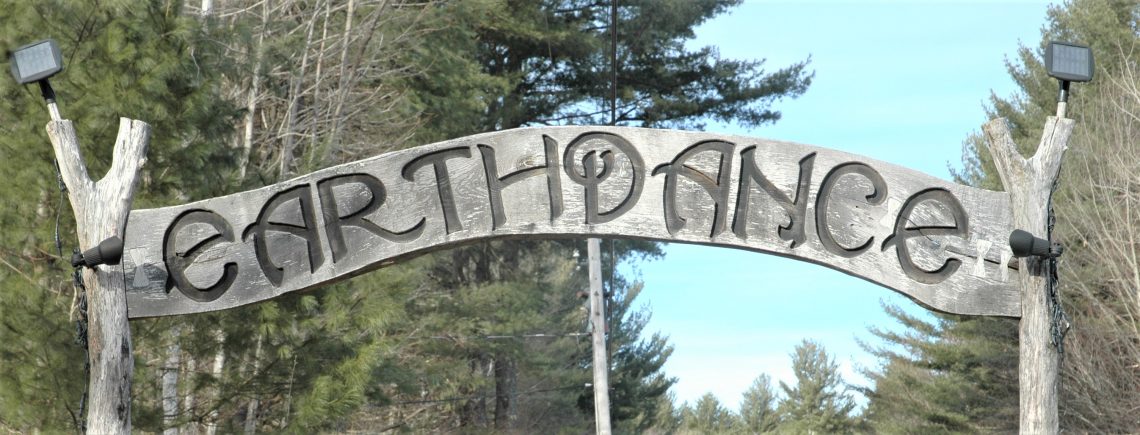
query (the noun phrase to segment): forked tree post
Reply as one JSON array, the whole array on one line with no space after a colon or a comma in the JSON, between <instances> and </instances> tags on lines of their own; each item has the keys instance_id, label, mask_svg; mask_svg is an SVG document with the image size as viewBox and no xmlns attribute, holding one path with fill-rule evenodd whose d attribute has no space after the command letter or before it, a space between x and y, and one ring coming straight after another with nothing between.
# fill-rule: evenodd
<instances>
[{"instance_id":1,"label":"forked tree post","mask_svg":"<svg viewBox=\"0 0 1140 435\"><path fill-rule=\"evenodd\" d=\"M94 181L89 177L73 124L68 120L55 120L46 125L74 213L80 250L84 251L113 236L123 237L134 194L149 142L150 125L141 121L121 118L110 170L101 180ZM90 371L87 425L89 433L123 434L131 432L131 384L133 361L123 270L122 265L101 265L82 271L88 299L88 336Z\"/></svg>"},{"instance_id":2,"label":"forked tree post","mask_svg":"<svg viewBox=\"0 0 1140 435\"><path fill-rule=\"evenodd\" d=\"M1047 296L1047 272L1041 257L1024 257L1019 259L1017 279L1020 289L1022 311L1019 326L1019 431L1025 434L1055 434L1059 431L1058 408L1059 352L1051 342L1051 303ZM1021 229L1042 237L1047 233L1049 207L1054 185L1059 175L1062 157L1074 126L1074 120L1050 116L1046 121L1040 143L1034 155L1026 160L1018 151L1005 119L994 119L983 126L987 143L1005 189L1010 195L1014 228Z\"/></svg>"}]
</instances>

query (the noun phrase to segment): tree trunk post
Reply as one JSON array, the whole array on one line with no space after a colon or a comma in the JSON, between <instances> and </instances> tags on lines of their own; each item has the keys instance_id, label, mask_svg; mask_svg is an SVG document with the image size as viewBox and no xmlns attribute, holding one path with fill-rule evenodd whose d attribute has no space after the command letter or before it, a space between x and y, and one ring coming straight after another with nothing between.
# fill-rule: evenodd
<instances>
[{"instance_id":1,"label":"tree trunk post","mask_svg":"<svg viewBox=\"0 0 1140 435\"><path fill-rule=\"evenodd\" d=\"M70 120L54 120L47 125L47 130L73 208L80 250L84 251L113 236L122 237L149 142L150 126L144 122L122 118L114 147L112 165L106 176L96 182L89 178L73 125ZM89 404L86 420L89 433L123 434L131 432L130 405L130 390L133 362L122 266L100 265L83 271L83 282L86 288L88 301L88 336L90 375L88 380Z\"/></svg>"},{"instance_id":2,"label":"tree trunk post","mask_svg":"<svg viewBox=\"0 0 1140 435\"><path fill-rule=\"evenodd\" d=\"M1055 434L1059 431L1058 408L1059 353L1051 342L1051 303L1047 296L1047 270L1041 257L1025 257L1019 259L1018 283L1020 288L1022 313L1019 325L1019 398L1020 413L1019 429L1022 434ZM1050 116L1046 121L1040 143L1034 155L1028 159L1021 156L1011 136L1006 119L994 119L983 126L988 146L1006 191L1010 194L1014 228L1022 229L1042 238L1047 233L1049 207L1055 182L1059 176L1061 160L1074 126L1074 120Z\"/></svg>"}]
</instances>

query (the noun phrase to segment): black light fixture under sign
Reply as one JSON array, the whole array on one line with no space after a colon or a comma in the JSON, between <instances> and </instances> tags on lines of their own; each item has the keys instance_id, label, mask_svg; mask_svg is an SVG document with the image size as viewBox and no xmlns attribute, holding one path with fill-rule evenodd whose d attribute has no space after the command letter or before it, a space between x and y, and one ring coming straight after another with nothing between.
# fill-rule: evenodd
<instances>
[{"instance_id":1,"label":"black light fixture under sign","mask_svg":"<svg viewBox=\"0 0 1140 435\"><path fill-rule=\"evenodd\" d=\"M1016 229L1010 234L1009 243L1013 256L1017 258L1035 256L1049 258L1061 256L1064 247L1058 243L1052 243L1047 240L1039 238L1024 230Z\"/></svg>"},{"instance_id":2,"label":"black light fixture under sign","mask_svg":"<svg viewBox=\"0 0 1140 435\"><path fill-rule=\"evenodd\" d=\"M72 257L71 262L73 267L83 267L94 268L99 265L118 265L121 259L123 250L123 240L117 236L113 236L100 243L95 247L90 249L83 253L75 252Z\"/></svg>"}]
</instances>

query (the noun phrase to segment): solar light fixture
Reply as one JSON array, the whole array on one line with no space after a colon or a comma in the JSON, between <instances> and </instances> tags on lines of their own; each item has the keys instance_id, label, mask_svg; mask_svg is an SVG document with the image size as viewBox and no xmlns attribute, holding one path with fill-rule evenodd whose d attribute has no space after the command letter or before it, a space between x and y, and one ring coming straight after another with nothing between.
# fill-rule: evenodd
<instances>
[{"instance_id":1,"label":"solar light fixture","mask_svg":"<svg viewBox=\"0 0 1140 435\"><path fill-rule=\"evenodd\" d=\"M1072 43L1052 41L1048 44L1045 54L1045 64L1049 76L1065 81L1076 82L1087 82L1092 80L1094 63L1091 50L1088 46Z\"/></svg>"},{"instance_id":2,"label":"solar light fixture","mask_svg":"<svg viewBox=\"0 0 1140 435\"><path fill-rule=\"evenodd\" d=\"M45 80L61 71L63 67L61 53L58 45L53 39L46 39L18 48L12 53L10 61L12 73L18 83L25 84Z\"/></svg>"},{"instance_id":3,"label":"solar light fixture","mask_svg":"<svg viewBox=\"0 0 1140 435\"><path fill-rule=\"evenodd\" d=\"M63 67L61 52L57 43L51 39L46 39L20 47L11 53L10 60L11 73L19 84L38 83L43 97L48 104L49 112L53 120L60 120L61 116L55 103L55 93L47 79L62 71Z\"/></svg>"},{"instance_id":4,"label":"solar light fixture","mask_svg":"<svg viewBox=\"0 0 1140 435\"><path fill-rule=\"evenodd\" d=\"M1058 104L1057 117L1064 117L1071 82L1087 82L1092 80L1094 72L1094 64L1093 55L1089 46L1073 43L1052 41L1046 46L1045 57L1045 64L1048 75L1060 80L1060 92Z\"/></svg>"}]
</instances>

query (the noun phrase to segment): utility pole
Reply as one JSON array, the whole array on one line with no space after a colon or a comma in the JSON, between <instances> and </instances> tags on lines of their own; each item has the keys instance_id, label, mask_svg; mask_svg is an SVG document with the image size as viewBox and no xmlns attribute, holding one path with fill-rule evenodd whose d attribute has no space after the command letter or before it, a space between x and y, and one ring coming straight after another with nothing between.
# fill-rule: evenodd
<instances>
[{"instance_id":1,"label":"utility pole","mask_svg":"<svg viewBox=\"0 0 1140 435\"><path fill-rule=\"evenodd\" d=\"M592 327L594 408L595 408L596 434L611 435L609 396L608 367L605 336L606 331L604 297L602 286L602 277L600 257L600 238L589 238L587 248L589 280L590 288L588 297L590 306L589 316Z\"/></svg>"},{"instance_id":2,"label":"utility pole","mask_svg":"<svg viewBox=\"0 0 1140 435\"><path fill-rule=\"evenodd\" d=\"M595 411L596 433L600 435L611 435L609 392L607 347L605 337L607 326L605 315L605 295L603 294L600 245L600 238L588 238L587 257L588 257L590 320L592 327L594 407ZM616 125L617 73L617 0L610 0L611 79L610 126Z\"/></svg>"}]
</instances>

